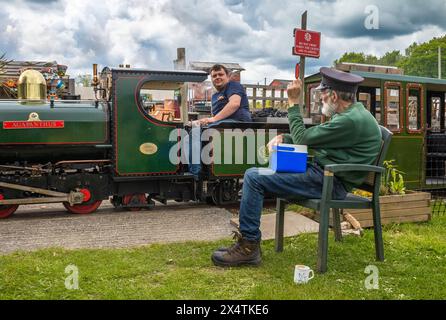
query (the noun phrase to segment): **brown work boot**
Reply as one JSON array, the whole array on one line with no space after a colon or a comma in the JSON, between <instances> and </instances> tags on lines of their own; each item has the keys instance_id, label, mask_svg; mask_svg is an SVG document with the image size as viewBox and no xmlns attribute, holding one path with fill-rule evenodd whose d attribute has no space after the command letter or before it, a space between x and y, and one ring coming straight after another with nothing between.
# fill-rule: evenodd
<instances>
[{"instance_id":1,"label":"brown work boot","mask_svg":"<svg viewBox=\"0 0 446 320\"><path fill-rule=\"evenodd\" d=\"M238 240L242 238L242 236L239 230L238 229L233 231L232 232L233 236L233 240L237 241L233 244L227 247L220 247L215 251L220 251L224 252L229 250L231 248L237 244Z\"/></svg>"},{"instance_id":2,"label":"brown work boot","mask_svg":"<svg viewBox=\"0 0 446 320\"><path fill-rule=\"evenodd\" d=\"M237 238L237 242L230 247L226 248L220 248L214 252L211 258L214 264L218 266L227 267L239 266L244 265L251 265L258 266L261 262L261 258L260 241L251 241L243 238L239 232L235 233L235 238ZM226 249L225 251L222 249Z\"/></svg>"},{"instance_id":3,"label":"brown work boot","mask_svg":"<svg viewBox=\"0 0 446 320\"><path fill-rule=\"evenodd\" d=\"M242 236L239 230L234 230L233 232L232 230L233 236L233 240L237 241L236 242L230 246L226 247L220 247L215 250L216 251L226 252L232 248L237 245L238 241L238 240L242 238ZM260 255L262 255L262 253L261 246L259 246L260 251Z\"/></svg>"}]
</instances>

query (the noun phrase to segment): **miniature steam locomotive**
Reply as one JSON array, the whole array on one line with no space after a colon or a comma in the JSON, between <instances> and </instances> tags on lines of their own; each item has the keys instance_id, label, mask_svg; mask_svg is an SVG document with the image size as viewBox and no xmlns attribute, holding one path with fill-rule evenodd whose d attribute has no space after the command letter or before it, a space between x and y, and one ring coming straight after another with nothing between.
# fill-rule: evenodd
<instances>
[{"instance_id":1,"label":"miniature steam locomotive","mask_svg":"<svg viewBox=\"0 0 446 320\"><path fill-rule=\"evenodd\" d=\"M83 214L94 212L104 200L110 200L114 206L136 211L153 206L155 200L165 204L167 200L185 201L208 201L219 205L237 201L244 171L253 166L266 165L257 161L249 161L247 155L240 161L202 163L202 174L197 181L188 171L188 166L180 161L172 161L172 157L181 157L182 150L177 147L188 132L187 84L207 80L207 73L199 71L159 71L123 68L115 69L104 68L100 74L95 69L93 82L97 99L93 101L70 100L48 101L45 80L39 72L29 69L21 75L18 85L19 99L0 101L0 218L6 218L13 214L20 205L43 203L63 203L69 212ZM240 137L244 149L249 139L253 138L257 146L264 147L269 140L268 131L280 133L287 132L289 125L264 123L234 123L215 126L214 131L219 132L222 138L213 141L211 154L214 158L218 152L222 159L226 143ZM239 152L240 147L230 146L231 150Z\"/></svg>"}]
</instances>

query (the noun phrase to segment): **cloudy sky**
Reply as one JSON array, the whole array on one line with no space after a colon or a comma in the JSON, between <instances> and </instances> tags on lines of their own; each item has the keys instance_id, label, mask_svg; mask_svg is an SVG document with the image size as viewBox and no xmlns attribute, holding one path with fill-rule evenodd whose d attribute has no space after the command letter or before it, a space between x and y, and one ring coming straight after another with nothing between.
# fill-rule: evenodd
<instances>
[{"instance_id":1,"label":"cloudy sky","mask_svg":"<svg viewBox=\"0 0 446 320\"><path fill-rule=\"evenodd\" d=\"M122 63L130 64L134 67L160 69L172 69L177 47L186 47L187 61L238 62L247 70L242 75L242 81L248 83L263 82L266 76L268 82L275 78L292 79L298 57L292 55L293 38L292 30L300 25L300 15L308 9L308 29L322 32L321 59L307 59L307 74L317 71L320 66L330 65L346 51L364 52L368 54L381 55L390 50L403 50L414 42L424 42L436 36L443 36L446 31L446 0L228 0L103 0L99 1L81 0L0 0L0 53L6 53L9 59L55 61L68 66L68 73L72 76L91 72L91 63L97 63L101 66L116 66Z\"/></svg>"}]
</instances>

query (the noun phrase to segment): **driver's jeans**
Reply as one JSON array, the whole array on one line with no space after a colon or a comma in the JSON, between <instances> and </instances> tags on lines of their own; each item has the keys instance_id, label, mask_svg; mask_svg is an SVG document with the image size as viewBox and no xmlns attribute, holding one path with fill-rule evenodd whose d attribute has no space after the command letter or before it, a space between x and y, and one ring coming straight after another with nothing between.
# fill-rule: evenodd
<instances>
[{"instance_id":1,"label":"driver's jeans","mask_svg":"<svg viewBox=\"0 0 446 320\"><path fill-rule=\"evenodd\" d=\"M195 179L198 180L200 176L201 170L201 126L193 126L190 133L189 148L190 152L189 153L189 172L193 174ZM212 128L217 126L222 123L231 123L240 122L235 120L229 119L225 119L208 125L207 128Z\"/></svg>"}]
</instances>

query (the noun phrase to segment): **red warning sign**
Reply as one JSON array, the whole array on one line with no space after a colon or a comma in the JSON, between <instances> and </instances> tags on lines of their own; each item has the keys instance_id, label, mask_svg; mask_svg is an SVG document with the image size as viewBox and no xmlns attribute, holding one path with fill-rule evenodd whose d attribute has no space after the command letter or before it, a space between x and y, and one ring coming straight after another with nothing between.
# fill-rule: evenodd
<instances>
[{"instance_id":1,"label":"red warning sign","mask_svg":"<svg viewBox=\"0 0 446 320\"><path fill-rule=\"evenodd\" d=\"M319 58L320 56L320 49L321 33L312 31L299 29L295 29L294 32L295 41L295 45L293 49L293 54L296 55L308 57Z\"/></svg>"}]
</instances>

